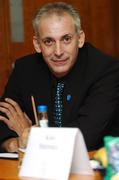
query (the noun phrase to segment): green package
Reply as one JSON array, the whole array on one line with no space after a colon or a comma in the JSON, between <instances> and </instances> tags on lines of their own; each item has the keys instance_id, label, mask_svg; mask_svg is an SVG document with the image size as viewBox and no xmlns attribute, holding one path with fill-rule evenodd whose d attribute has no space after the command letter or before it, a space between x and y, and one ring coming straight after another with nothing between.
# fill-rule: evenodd
<instances>
[{"instance_id":1,"label":"green package","mask_svg":"<svg viewBox=\"0 0 119 180\"><path fill-rule=\"evenodd\" d=\"M119 174L119 137L106 136L104 139L104 143L107 153L108 164L106 170L106 174L104 178L104 180L111 180L111 177L117 174L118 172Z\"/></svg>"}]
</instances>

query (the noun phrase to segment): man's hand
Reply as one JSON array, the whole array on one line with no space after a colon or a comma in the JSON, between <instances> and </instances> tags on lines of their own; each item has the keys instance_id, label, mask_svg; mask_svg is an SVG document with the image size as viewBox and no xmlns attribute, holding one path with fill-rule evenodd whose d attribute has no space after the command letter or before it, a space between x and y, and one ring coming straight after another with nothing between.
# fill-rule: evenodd
<instances>
[{"instance_id":1,"label":"man's hand","mask_svg":"<svg viewBox=\"0 0 119 180\"><path fill-rule=\"evenodd\" d=\"M0 102L0 111L6 114L8 118L8 120L6 117L2 116L0 116L0 120L4 122L9 128L17 133L19 137L20 137L25 129L31 127L32 124L30 119L29 118L26 114L27 113L22 112L21 108L20 107L16 102L9 98L7 98L6 97L5 102Z\"/></svg>"},{"instance_id":2,"label":"man's hand","mask_svg":"<svg viewBox=\"0 0 119 180\"><path fill-rule=\"evenodd\" d=\"M14 138L10 138L4 141L1 146L5 151L10 152L18 152L18 148L24 148L22 149L26 148L29 134L31 128L25 128L21 136L19 137Z\"/></svg>"},{"instance_id":3,"label":"man's hand","mask_svg":"<svg viewBox=\"0 0 119 180\"><path fill-rule=\"evenodd\" d=\"M11 138L9 139L4 141L1 146L5 151L10 152L18 152L18 138Z\"/></svg>"},{"instance_id":4,"label":"man's hand","mask_svg":"<svg viewBox=\"0 0 119 180\"><path fill-rule=\"evenodd\" d=\"M19 137L18 138L18 147L24 149L27 147L28 138L31 128L25 128L21 136Z\"/></svg>"}]
</instances>

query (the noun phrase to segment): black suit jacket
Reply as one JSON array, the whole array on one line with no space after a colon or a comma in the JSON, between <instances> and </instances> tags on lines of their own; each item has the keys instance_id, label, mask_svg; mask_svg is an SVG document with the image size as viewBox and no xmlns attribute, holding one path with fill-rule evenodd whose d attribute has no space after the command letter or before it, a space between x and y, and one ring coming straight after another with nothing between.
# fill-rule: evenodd
<instances>
[{"instance_id":1,"label":"black suit jacket","mask_svg":"<svg viewBox=\"0 0 119 180\"><path fill-rule=\"evenodd\" d=\"M84 136L88 150L93 150L98 148L103 145L103 137L106 135L119 135L118 127L119 129L118 116L119 88L119 62L111 57L104 54L98 50L88 43L84 44L83 48L79 49L79 53L77 59L77 61L73 68L67 76L63 78L65 85L63 97L63 119L62 123L63 127L76 127L80 128ZM2 100L6 97L9 97L15 100L19 104L23 111L25 111L34 124L34 118L32 108L31 99L31 95L35 97L36 105L42 104L46 104L48 107L49 126L55 126L53 118L54 91L57 79L55 79L49 70L43 59L42 54L36 54L38 53L26 56L16 61L15 66L9 80L4 93ZM14 132L8 129L5 124L0 122L1 126L0 132L0 136L1 142L6 139L17 135ZM71 96L70 100L69 101L68 96Z\"/></svg>"}]
</instances>

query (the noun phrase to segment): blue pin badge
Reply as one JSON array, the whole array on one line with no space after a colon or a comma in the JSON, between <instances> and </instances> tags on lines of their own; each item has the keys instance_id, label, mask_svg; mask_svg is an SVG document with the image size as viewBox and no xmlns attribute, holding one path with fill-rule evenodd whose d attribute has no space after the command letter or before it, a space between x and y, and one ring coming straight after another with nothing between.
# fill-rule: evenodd
<instances>
[{"instance_id":1,"label":"blue pin badge","mask_svg":"<svg viewBox=\"0 0 119 180\"><path fill-rule=\"evenodd\" d=\"M70 94L68 94L67 97L67 101L71 101L71 97L72 98Z\"/></svg>"}]
</instances>

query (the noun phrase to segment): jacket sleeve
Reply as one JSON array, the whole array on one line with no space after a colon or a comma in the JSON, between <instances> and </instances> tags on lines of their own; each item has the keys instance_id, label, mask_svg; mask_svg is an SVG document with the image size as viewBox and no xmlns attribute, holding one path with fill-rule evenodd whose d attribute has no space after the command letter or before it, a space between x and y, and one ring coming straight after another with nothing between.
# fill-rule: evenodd
<instances>
[{"instance_id":1,"label":"jacket sleeve","mask_svg":"<svg viewBox=\"0 0 119 180\"><path fill-rule=\"evenodd\" d=\"M0 100L1 101L5 101L3 100L7 97L11 98L17 102L20 103L19 94L19 76L18 78L19 74L18 76L19 72L18 74L18 68L15 66L9 78L7 85L6 85L4 93ZM8 128L7 125L0 121L0 144L5 140L11 137L16 137L17 135L16 133ZM0 112L0 114L5 116L6 115Z\"/></svg>"},{"instance_id":2,"label":"jacket sleeve","mask_svg":"<svg viewBox=\"0 0 119 180\"><path fill-rule=\"evenodd\" d=\"M82 104L79 108L77 113L74 119L70 125L72 127L79 127L81 130L84 136L88 150L93 150L98 148L103 145L103 137L107 135L114 135L119 136L119 117L118 119L119 113L119 63L115 63L115 65L112 64L112 67L108 68L98 76L95 79L88 89Z\"/></svg>"}]
</instances>

